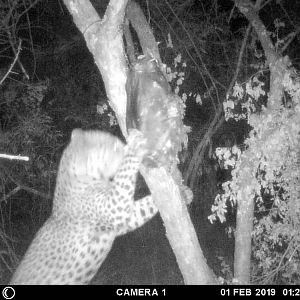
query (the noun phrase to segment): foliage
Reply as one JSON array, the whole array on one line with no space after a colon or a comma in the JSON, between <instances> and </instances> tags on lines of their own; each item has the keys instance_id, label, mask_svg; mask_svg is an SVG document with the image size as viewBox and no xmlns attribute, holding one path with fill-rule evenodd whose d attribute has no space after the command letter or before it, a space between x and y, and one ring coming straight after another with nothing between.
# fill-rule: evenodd
<instances>
[{"instance_id":1,"label":"foliage","mask_svg":"<svg viewBox=\"0 0 300 300\"><path fill-rule=\"evenodd\" d=\"M248 187L251 191L252 196L256 203L255 226L253 233L253 255L254 261L252 271L253 281L261 283L275 283L295 284L300 282L300 253L299 249L300 235L300 136L300 84L299 77L290 69L284 77L283 86L289 103L283 102L278 107L272 108L261 106L261 114L254 113L254 101L259 102L260 96L264 95L262 84L257 78L253 78L243 86L236 85L234 94L240 101L239 105L233 105L233 100L229 100L224 105L225 111L228 118L234 118L238 116L247 117L249 123L253 128L245 142L245 151L241 153L232 150L218 151L219 156L226 160L228 164L233 166L232 173L232 180L224 183L223 188L224 192L216 197L215 204L212 208L213 215L209 219L214 220L218 217L221 221L225 221L225 214L227 210L228 200L235 206L239 191L240 175L245 172L243 160L247 154L247 160L251 162L251 172L256 180L249 179ZM246 109L238 114L236 107ZM232 160L236 161L232 165Z\"/></svg>"},{"instance_id":2,"label":"foliage","mask_svg":"<svg viewBox=\"0 0 300 300\"><path fill-rule=\"evenodd\" d=\"M1 205L0 245L1 249L0 262L1 266L5 265L4 269L12 271L14 266L17 262L17 258L13 241L10 237L13 219L21 211L32 214L35 218L35 212L38 212L43 202L39 202L34 211L31 201L15 201L8 205L9 200L24 196L24 190L31 195L44 196L47 201L50 194L49 183L54 182L57 167L56 166L57 161L56 157L61 141L61 134L54 127L52 120L47 113L43 111L42 106L45 92L49 82L43 81L32 84L24 82L7 81L1 88L1 137L0 141L1 153L15 155L29 156L29 162L24 161L0 159L0 178L1 182L0 187L1 198L0 202L7 205ZM48 212L43 210L41 220L43 221ZM0 278L8 275L0 274ZM49 210L50 204L49 201L47 206Z\"/></svg>"},{"instance_id":3,"label":"foliage","mask_svg":"<svg viewBox=\"0 0 300 300\"><path fill-rule=\"evenodd\" d=\"M30 156L30 162L1 161L1 193L4 200L18 183L48 192L49 186L53 187L57 159L70 131L75 127L108 129L115 124L115 117L107 104L103 85L98 72L83 40L75 28L72 19L67 17L59 1L18 1L11 4L6 0L2 13L7 25L1 27L4 42L1 49L6 73L15 55L12 49L16 50L20 38L23 42L19 61L27 67L32 65L30 77L51 78L50 82L41 82L33 86L23 83L12 82L1 88L1 152ZM261 79L267 63L253 64L253 54L246 51L238 75L240 84L236 83L234 93L224 104L228 117L245 118L254 129L243 147L218 149L222 162L234 164L226 167L232 170L233 181L224 184L225 193L217 197L214 217L224 218L228 207L228 199L235 203L236 183L242 170L239 163L246 151L248 156L254 163L253 171L256 175L256 181L248 185L254 187L253 195L256 199L256 219L254 237L255 246L253 276L264 276L266 282L276 281L281 276L281 282L296 282L297 274L298 240L297 202L299 181L297 177L299 162L299 138L296 134L299 117L297 100L299 89L296 82L287 76L285 86L289 89L279 111L268 112L262 123L256 114L265 114L267 98ZM188 99L187 111L188 121L195 126L190 136L188 163L209 126L208 122L225 97L226 90L232 77L245 30L240 14L233 7L218 6L219 1L144 1L140 2L161 46L160 51L164 61L173 68L167 71L173 79L173 90L178 91L183 103ZM277 40L276 49L285 49L290 56L294 48L294 58L299 54L297 47L286 47L284 36L292 41L291 24L284 27L280 16L275 23L275 33L272 37ZM269 8L280 5L292 24L298 20L297 9L277 1L265 1L266 5L262 10L262 16L266 11L270 21L279 10ZM215 181L209 172L204 174L200 168L209 167L209 159L202 160L196 171L199 178L207 181L215 194ZM254 50L257 58L263 57L256 35L251 32L250 51ZM198 184L204 191L198 192L206 206L209 199L205 194L209 189L205 184ZM172 63L173 53L181 53L185 60L183 64L180 56ZM103 15L107 2L100 3ZM193 104L190 98L194 98L202 107ZM19 71L17 64L13 71ZM254 76L244 82L254 72ZM31 201L23 201L23 206ZM64 142L60 130L65 136ZM258 282L262 278L254 277ZM266 127L271 129L264 133ZM45 87L47 91L44 98Z\"/></svg>"},{"instance_id":4,"label":"foliage","mask_svg":"<svg viewBox=\"0 0 300 300\"><path fill-rule=\"evenodd\" d=\"M51 78L43 106L54 121L57 128L68 135L73 128L99 129L117 132L117 125L114 113L108 104L104 86L101 79L99 71L94 64L92 57L84 45L80 44L67 50L59 56L49 57L43 61L43 71L45 76ZM75 58L71 60L70 57Z\"/></svg>"},{"instance_id":5,"label":"foliage","mask_svg":"<svg viewBox=\"0 0 300 300\"><path fill-rule=\"evenodd\" d=\"M223 256L220 255L216 257L219 261L221 269L221 276L218 277L219 282L222 284L231 284L233 277L232 271L231 268Z\"/></svg>"},{"instance_id":6,"label":"foliage","mask_svg":"<svg viewBox=\"0 0 300 300\"><path fill-rule=\"evenodd\" d=\"M2 118L2 138L0 142L2 151L8 153L16 155L27 155L30 159L28 163L21 163L1 161L2 166L1 171L2 182L5 182L4 178L9 178L15 182L21 182L26 185L35 186L36 183L39 187L45 187L50 178L53 176L55 168L54 160L56 150L59 145L61 134L55 130L51 119L47 113L42 110L41 105L48 83L46 82L41 82L34 84L26 84L11 82L2 88L2 110L4 114Z\"/></svg>"}]
</instances>

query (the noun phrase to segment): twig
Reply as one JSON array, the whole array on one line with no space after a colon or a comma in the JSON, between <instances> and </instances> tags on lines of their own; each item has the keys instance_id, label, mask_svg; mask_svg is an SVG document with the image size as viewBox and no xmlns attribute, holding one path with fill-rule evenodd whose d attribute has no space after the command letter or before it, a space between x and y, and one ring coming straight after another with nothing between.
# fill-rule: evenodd
<instances>
[{"instance_id":1,"label":"twig","mask_svg":"<svg viewBox=\"0 0 300 300\"><path fill-rule=\"evenodd\" d=\"M286 42L285 42L284 46L280 49L280 53L282 53L287 49L290 44L299 33L300 31L300 29L298 29L295 31L290 33L284 38Z\"/></svg>"},{"instance_id":2,"label":"twig","mask_svg":"<svg viewBox=\"0 0 300 300\"><path fill-rule=\"evenodd\" d=\"M13 195L17 193L17 192L21 190L20 186L15 187L12 191L11 191L7 194L3 196L0 200L0 202L1 204L4 200L6 203L7 199L8 199Z\"/></svg>"},{"instance_id":3,"label":"twig","mask_svg":"<svg viewBox=\"0 0 300 300\"><path fill-rule=\"evenodd\" d=\"M199 51L197 46L195 45L194 41L188 31L182 23L175 12L170 4L167 0L165 0L165 2L168 7L183 29L190 41L193 46L196 53L201 63L206 74L209 78L214 88L218 102L219 102L219 93L217 88L216 85L217 80L213 77L207 68L202 58L202 56ZM214 106L215 111L217 110L216 106L214 102L213 98L211 98L212 105Z\"/></svg>"},{"instance_id":4,"label":"twig","mask_svg":"<svg viewBox=\"0 0 300 300\"><path fill-rule=\"evenodd\" d=\"M17 52L15 48L15 38L13 38L10 30L11 30L6 24L5 22L4 24L8 38L9 43L11 48L12 49L15 56L17 55ZM20 60L19 58L17 61L17 62L22 72L27 79L29 79L29 77L27 73Z\"/></svg>"},{"instance_id":5,"label":"twig","mask_svg":"<svg viewBox=\"0 0 300 300\"><path fill-rule=\"evenodd\" d=\"M234 84L237 79L241 67L242 61L242 60L246 46L248 37L252 26L249 22L249 24L246 30L246 31L242 44L239 55L238 60L236 67L235 73L231 81L227 91L227 96L228 96L230 92L233 87Z\"/></svg>"},{"instance_id":6,"label":"twig","mask_svg":"<svg viewBox=\"0 0 300 300\"><path fill-rule=\"evenodd\" d=\"M11 72L12 70L12 69L17 61L18 59L19 53L20 55L21 45L21 39L19 42L17 53L15 56L14 60L6 74L4 75L0 82L0 86Z\"/></svg>"},{"instance_id":7,"label":"twig","mask_svg":"<svg viewBox=\"0 0 300 300\"><path fill-rule=\"evenodd\" d=\"M35 75L36 71L36 58L33 43L34 45L33 41L31 25L28 13L28 10L39 1L40 0L38 0L34 3L32 3L27 9L26 6L26 2L23 0L23 4L25 8L26 14L26 19L28 26L28 32L30 40L30 44L32 53L34 66L32 74ZM23 73L29 81L29 77L19 59L19 64L21 68Z\"/></svg>"},{"instance_id":8,"label":"twig","mask_svg":"<svg viewBox=\"0 0 300 300\"><path fill-rule=\"evenodd\" d=\"M293 237L289 243L288 247L287 248L281 257L281 258L277 266L267 274L263 276L259 277L253 281L253 283L258 282L260 281L261 283L266 284L275 276L282 270L286 267L287 267L295 253L298 249L300 246L300 245L297 246L293 249L291 254L289 258L287 258L288 254L290 251L291 245L293 245L293 243L292 243L295 239L295 237ZM284 264L283 262L286 257L286 261ZM263 280L262 282L262 278L264 278Z\"/></svg>"},{"instance_id":9,"label":"twig","mask_svg":"<svg viewBox=\"0 0 300 300\"><path fill-rule=\"evenodd\" d=\"M260 4L262 3L258 3L257 5L260 5L259 10L260 9L261 9L267 5L268 3L272 1L273 0L267 0L266 2L261 5ZM278 1L279 3L281 2L279 1Z\"/></svg>"},{"instance_id":10,"label":"twig","mask_svg":"<svg viewBox=\"0 0 300 300\"><path fill-rule=\"evenodd\" d=\"M222 104L216 112L215 116L206 132L201 141L197 146L189 165L188 169L185 174L185 182L187 183L189 179L190 185L188 185L192 188L195 186L196 182L195 183L196 177L196 173L202 161L205 150L215 132L220 128L225 120L224 116L222 116L223 110ZM247 28L246 32L240 51L235 73L232 79L227 91L227 95L228 95L234 84L238 76L241 67L243 55L246 47L246 43L251 29L251 24L249 24Z\"/></svg>"},{"instance_id":11,"label":"twig","mask_svg":"<svg viewBox=\"0 0 300 300\"><path fill-rule=\"evenodd\" d=\"M233 13L236 7L236 6L235 2L231 11L227 22L229 23L233 15Z\"/></svg>"},{"instance_id":12,"label":"twig","mask_svg":"<svg viewBox=\"0 0 300 300\"><path fill-rule=\"evenodd\" d=\"M25 186L21 185L18 187L23 190L30 193L48 200L52 199L50 195L36 190L32 188Z\"/></svg>"},{"instance_id":13,"label":"twig","mask_svg":"<svg viewBox=\"0 0 300 300\"><path fill-rule=\"evenodd\" d=\"M32 8L34 7L32 6L34 6L41 0L37 0L33 2L27 7L24 5L25 9L19 14L17 18L17 23L21 17L25 14Z\"/></svg>"},{"instance_id":14,"label":"twig","mask_svg":"<svg viewBox=\"0 0 300 300\"><path fill-rule=\"evenodd\" d=\"M0 152L0 158L8 159L13 160L18 160L29 161L29 157L27 156L15 155L1 154Z\"/></svg>"},{"instance_id":15,"label":"twig","mask_svg":"<svg viewBox=\"0 0 300 300\"><path fill-rule=\"evenodd\" d=\"M9 175L8 174L8 178L17 186L15 188L6 195L5 195L0 199L0 203L3 201L5 201L13 195L17 193L18 191L23 190L27 192L43 198L48 200L51 199L52 199L50 195L36 190L36 189L31 188L23 185Z\"/></svg>"}]
</instances>

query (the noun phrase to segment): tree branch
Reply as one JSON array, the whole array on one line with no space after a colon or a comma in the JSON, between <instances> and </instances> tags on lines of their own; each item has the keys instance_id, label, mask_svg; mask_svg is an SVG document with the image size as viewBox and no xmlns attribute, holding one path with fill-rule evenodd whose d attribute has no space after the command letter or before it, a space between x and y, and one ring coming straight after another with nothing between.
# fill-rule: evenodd
<instances>
[{"instance_id":1,"label":"tree branch","mask_svg":"<svg viewBox=\"0 0 300 300\"><path fill-rule=\"evenodd\" d=\"M1 154L0 152L0 158L14 160L18 160L29 161L29 157L27 156L15 155Z\"/></svg>"},{"instance_id":2,"label":"tree branch","mask_svg":"<svg viewBox=\"0 0 300 300\"><path fill-rule=\"evenodd\" d=\"M154 57L160 62L161 62L161 60L157 44L155 38L151 29L147 22L147 21L139 5L137 5L134 1L130 1L127 6L126 11L126 15L127 17L130 21L138 36L140 44L144 54L150 53Z\"/></svg>"},{"instance_id":3,"label":"tree branch","mask_svg":"<svg viewBox=\"0 0 300 300\"><path fill-rule=\"evenodd\" d=\"M13 62L7 72L3 77L0 82L0 86L1 85L10 73L11 73L14 66L18 59L21 49L21 39L19 42L18 49Z\"/></svg>"}]
</instances>

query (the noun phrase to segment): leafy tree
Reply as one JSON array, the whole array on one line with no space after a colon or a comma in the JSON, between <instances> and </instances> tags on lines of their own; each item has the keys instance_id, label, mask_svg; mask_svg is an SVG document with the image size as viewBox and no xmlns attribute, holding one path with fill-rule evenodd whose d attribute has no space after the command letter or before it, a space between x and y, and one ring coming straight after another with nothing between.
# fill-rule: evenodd
<instances>
[{"instance_id":1,"label":"leafy tree","mask_svg":"<svg viewBox=\"0 0 300 300\"><path fill-rule=\"evenodd\" d=\"M119 1L72 1L64 0L82 37L78 35L63 5L58 10L53 1L3 1L0 11L3 22L0 28L3 39L0 50L3 57L8 57L1 72L1 154L29 157L30 161L1 159L1 209L5 212L0 231L1 260L10 271L17 262L14 248L7 234L12 235L12 220L17 211L14 206L18 199L38 198L45 200L42 216L49 212L58 159L71 129L76 127L109 129L115 123L116 117L125 136L125 122L126 100L125 87L127 63L123 43L124 34L126 55L132 60L137 54L149 49L157 59L167 63L166 71L173 89L186 105L187 122L192 128L187 149L180 154L183 177L195 193L191 211L200 206L204 213L217 193L211 220L218 218L231 224L235 233L234 268L218 253L218 262L208 262L218 274L215 264L219 262L226 283L299 283L299 142L299 76L297 72L297 25L299 21L296 11L281 1L257 0L255 4L247 0L240 0L224 2L183 0L161 1ZM205 234L216 241L218 237L206 224L206 214L202 213L204 220L193 219L196 230L200 227L198 239L185 206L181 203L178 182L182 177L161 170L142 170L152 193L158 197L157 203L166 226L169 240L175 252L185 283L215 283L215 277L208 268L199 244ZM22 201L18 208L32 212L30 201ZM39 201L33 210L39 210L43 201ZM42 218L33 225L39 228ZM40 39L47 32L48 39ZM119 131L114 125L111 130ZM56 18L48 18L55 13Z\"/></svg>"}]
</instances>

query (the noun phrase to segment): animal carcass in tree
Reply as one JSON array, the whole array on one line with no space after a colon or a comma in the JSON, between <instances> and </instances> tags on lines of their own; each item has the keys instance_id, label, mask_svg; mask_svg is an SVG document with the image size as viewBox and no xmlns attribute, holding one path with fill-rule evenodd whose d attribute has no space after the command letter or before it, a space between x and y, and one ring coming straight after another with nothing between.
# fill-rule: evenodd
<instances>
[{"instance_id":1,"label":"animal carcass in tree","mask_svg":"<svg viewBox=\"0 0 300 300\"><path fill-rule=\"evenodd\" d=\"M157 61L149 56L143 56L133 65L129 72L126 84L127 100L127 110L126 119L127 129L134 128L141 130L147 140L147 147L148 153L144 161L148 167L154 167L162 165L169 166L173 164L177 159L177 153L182 149L182 143L187 143L187 127L183 125L182 121L184 109L181 99L171 91L170 86Z\"/></svg>"}]
</instances>

